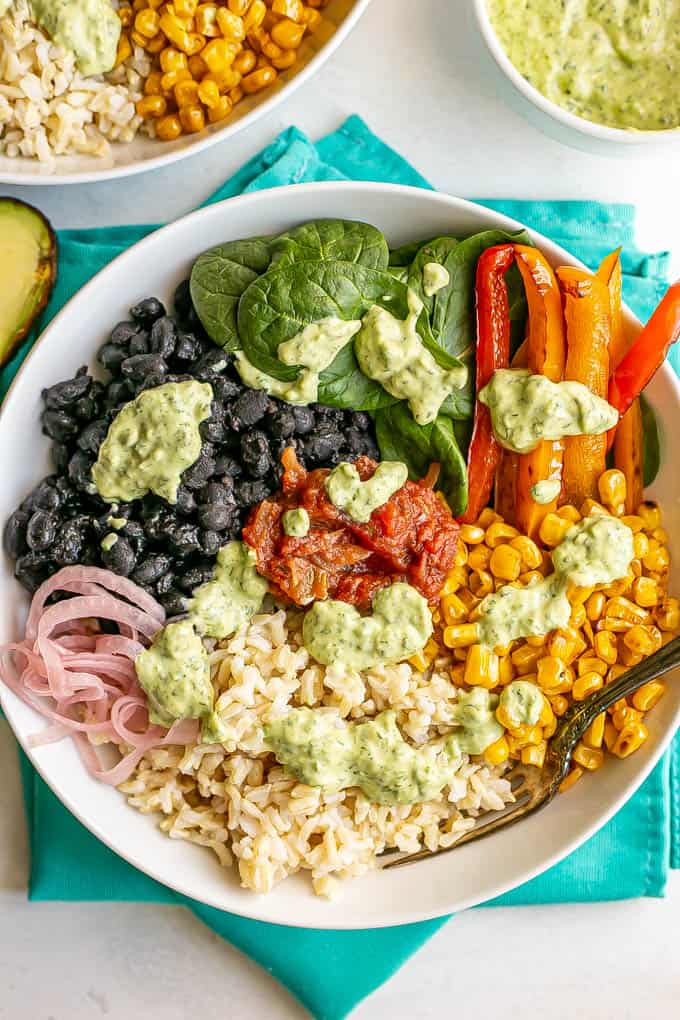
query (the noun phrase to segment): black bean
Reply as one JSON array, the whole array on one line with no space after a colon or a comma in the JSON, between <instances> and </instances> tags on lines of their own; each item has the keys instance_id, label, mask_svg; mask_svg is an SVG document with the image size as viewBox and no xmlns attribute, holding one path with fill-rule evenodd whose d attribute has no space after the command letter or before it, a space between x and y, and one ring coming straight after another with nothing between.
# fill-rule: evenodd
<instances>
[{"instance_id":1,"label":"black bean","mask_svg":"<svg viewBox=\"0 0 680 1020\"><path fill-rule=\"evenodd\" d=\"M223 376L219 376L210 380L214 395L215 401L223 404L235 398L243 391L243 387L229 377Z\"/></svg>"},{"instance_id":2,"label":"black bean","mask_svg":"<svg viewBox=\"0 0 680 1020\"><path fill-rule=\"evenodd\" d=\"M106 567L116 573L123 576L129 576L135 568L136 556L132 546L125 537L119 535L116 541L110 548L102 550L102 559Z\"/></svg>"},{"instance_id":3,"label":"black bean","mask_svg":"<svg viewBox=\"0 0 680 1020\"><path fill-rule=\"evenodd\" d=\"M200 423L199 430L202 438L214 443L223 443L229 437L229 431L223 421L216 420L213 416Z\"/></svg>"},{"instance_id":4,"label":"black bean","mask_svg":"<svg viewBox=\"0 0 680 1020\"><path fill-rule=\"evenodd\" d=\"M155 585L155 591L158 596L163 595L170 591L173 586L175 580L175 576L173 572L169 570L159 578Z\"/></svg>"},{"instance_id":5,"label":"black bean","mask_svg":"<svg viewBox=\"0 0 680 1020\"><path fill-rule=\"evenodd\" d=\"M57 510L63 501L62 496L55 483L56 479L52 477L42 480L36 487L31 494L33 506L40 509L47 510Z\"/></svg>"},{"instance_id":6,"label":"black bean","mask_svg":"<svg viewBox=\"0 0 680 1020\"><path fill-rule=\"evenodd\" d=\"M370 415L365 412L351 412L349 416L351 423L354 427L364 431L370 427L371 423Z\"/></svg>"},{"instance_id":7,"label":"black bean","mask_svg":"<svg viewBox=\"0 0 680 1020\"><path fill-rule=\"evenodd\" d=\"M241 482L236 485L235 489L235 493L238 506L242 508L248 508L264 499L270 494L270 490L266 483L262 481L255 481L253 482Z\"/></svg>"},{"instance_id":8,"label":"black bean","mask_svg":"<svg viewBox=\"0 0 680 1020\"><path fill-rule=\"evenodd\" d=\"M268 407L268 397L264 391L248 389L241 394L234 402L230 410L230 422L235 429L241 430L245 427L251 426L258 422L264 415Z\"/></svg>"},{"instance_id":9,"label":"black bean","mask_svg":"<svg viewBox=\"0 0 680 1020\"><path fill-rule=\"evenodd\" d=\"M161 356L157 354L140 354L128 358L122 363L121 368L123 375L129 378L139 379L143 380L150 375L163 376L167 375L167 365Z\"/></svg>"},{"instance_id":10,"label":"black bean","mask_svg":"<svg viewBox=\"0 0 680 1020\"><path fill-rule=\"evenodd\" d=\"M200 493L199 498L201 503L210 504L220 504L233 507L235 503L233 491L233 486L229 481L227 484L220 482L210 482Z\"/></svg>"},{"instance_id":11,"label":"black bean","mask_svg":"<svg viewBox=\"0 0 680 1020\"><path fill-rule=\"evenodd\" d=\"M178 576L177 580L180 587L186 592L190 593L200 586L212 580L214 571L214 563L199 563L192 566Z\"/></svg>"},{"instance_id":12,"label":"black bean","mask_svg":"<svg viewBox=\"0 0 680 1020\"><path fill-rule=\"evenodd\" d=\"M159 507L150 513L145 520L145 532L148 538L152 541L164 541L166 535L168 530L175 520L174 516L171 511L163 507Z\"/></svg>"},{"instance_id":13,"label":"black bean","mask_svg":"<svg viewBox=\"0 0 680 1020\"><path fill-rule=\"evenodd\" d=\"M54 542L59 524L59 518L54 512L43 510L37 510L29 520L26 532L26 538L29 548L37 552L45 551Z\"/></svg>"},{"instance_id":14,"label":"black bean","mask_svg":"<svg viewBox=\"0 0 680 1020\"><path fill-rule=\"evenodd\" d=\"M113 345L124 347L128 345L132 339L140 330L138 323L126 320L120 322L115 326L110 335L110 341Z\"/></svg>"},{"instance_id":15,"label":"black bean","mask_svg":"<svg viewBox=\"0 0 680 1020\"><path fill-rule=\"evenodd\" d=\"M198 520L201 528L213 531L220 532L225 530L232 524L235 514L235 507L230 507L220 504L207 503L201 506L198 512Z\"/></svg>"},{"instance_id":16,"label":"black bean","mask_svg":"<svg viewBox=\"0 0 680 1020\"><path fill-rule=\"evenodd\" d=\"M242 467L234 458L226 454L220 454L215 461L215 475L222 476L226 476L230 478L238 478L242 473Z\"/></svg>"},{"instance_id":17,"label":"black bean","mask_svg":"<svg viewBox=\"0 0 680 1020\"><path fill-rule=\"evenodd\" d=\"M193 307L190 292L190 279L185 279L176 287L173 298L173 305L176 312L181 318L185 318L190 312Z\"/></svg>"},{"instance_id":18,"label":"black bean","mask_svg":"<svg viewBox=\"0 0 680 1020\"><path fill-rule=\"evenodd\" d=\"M297 406L289 408L295 420L295 433L298 435L304 435L310 433L314 427L315 421L313 412L307 407Z\"/></svg>"},{"instance_id":19,"label":"black bean","mask_svg":"<svg viewBox=\"0 0 680 1020\"><path fill-rule=\"evenodd\" d=\"M333 454L343 444L343 437L341 433L332 429L318 428L304 441L303 448L305 457L309 464L315 467L330 459Z\"/></svg>"},{"instance_id":20,"label":"black bean","mask_svg":"<svg viewBox=\"0 0 680 1020\"><path fill-rule=\"evenodd\" d=\"M91 471L93 463L93 458L84 451L78 450L71 458L68 463L68 475L75 487L82 490L89 491L93 486L91 475Z\"/></svg>"},{"instance_id":21,"label":"black bean","mask_svg":"<svg viewBox=\"0 0 680 1020\"><path fill-rule=\"evenodd\" d=\"M103 420L99 420L91 423L84 428L78 437L77 444L81 450L97 455L99 449L107 434L109 425Z\"/></svg>"},{"instance_id":22,"label":"black bean","mask_svg":"<svg viewBox=\"0 0 680 1020\"><path fill-rule=\"evenodd\" d=\"M183 614L186 611L187 601L185 596L175 588L171 588L168 592L160 596L160 600L169 618Z\"/></svg>"},{"instance_id":23,"label":"black bean","mask_svg":"<svg viewBox=\"0 0 680 1020\"><path fill-rule=\"evenodd\" d=\"M149 335L146 331L140 331L131 338L128 348L129 357L148 354L150 350Z\"/></svg>"},{"instance_id":24,"label":"black bean","mask_svg":"<svg viewBox=\"0 0 680 1020\"><path fill-rule=\"evenodd\" d=\"M149 341L149 349L154 353L158 353L166 360L173 354L177 340L177 327L174 320L167 316L163 316L155 321L151 329Z\"/></svg>"},{"instance_id":25,"label":"black bean","mask_svg":"<svg viewBox=\"0 0 680 1020\"><path fill-rule=\"evenodd\" d=\"M202 356L197 363L194 370L195 377L200 380L210 382L229 365L230 359L229 354L215 347Z\"/></svg>"},{"instance_id":26,"label":"black bean","mask_svg":"<svg viewBox=\"0 0 680 1020\"><path fill-rule=\"evenodd\" d=\"M26 528L29 518L29 513L19 510L15 510L7 520L3 533L3 546L7 555L12 559L16 559L27 549L26 540Z\"/></svg>"},{"instance_id":27,"label":"black bean","mask_svg":"<svg viewBox=\"0 0 680 1020\"><path fill-rule=\"evenodd\" d=\"M50 556L59 566L76 565L80 560L87 537L87 527L89 522L80 515L67 521L62 525L56 538L50 549Z\"/></svg>"},{"instance_id":28,"label":"black bean","mask_svg":"<svg viewBox=\"0 0 680 1020\"><path fill-rule=\"evenodd\" d=\"M123 348L114 345L110 343L106 343L98 350L97 359L103 367L113 374L117 373L123 362L127 357L127 351Z\"/></svg>"},{"instance_id":29,"label":"black bean","mask_svg":"<svg viewBox=\"0 0 680 1020\"><path fill-rule=\"evenodd\" d=\"M55 443L52 447L52 458L56 472L63 472L66 468L71 455L70 447L65 444L59 443Z\"/></svg>"},{"instance_id":30,"label":"black bean","mask_svg":"<svg viewBox=\"0 0 680 1020\"><path fill-rule=\"evenodd\" d=\"M293 435L296 430L296 420L292 410L282 407L277 409L272 413L268 414L264 422L264 426L271 437L278 440L287 438Z\"/></svg>"},{"instance_id":31,"label":"black bean","mask_svg":"<svg viewBox=\"0 0 680 1020\"><path fill-rule=\"evenodd\" d=\"M165 314L165 308L159 299L155 297L149 297L135 304L130 310L130 315L137 321L145 324L153 322Z\"/></svg>"},{"instance_id":32,"label":"black bean","mask_svg":"<svg viewBox=\"0 0 680 1020\"><path fill-rule=\"evenodd\" d=\"M58 441L63 442L73 437L77 434L79 426L72 414L66 409L48 409L43 412L41 417L43 428L43 432L52 438Z\"/></svg>"},{"instance_id":33,"label":"black bean","mask_svg":"<svg viewBox=\"0 0 680 1020\"><path fill-rule=\"evenodd\" d=\"M137 556L140 557L146 549L147 541L145 530L141 523L135 520L129 519L123 527L120 533L128 539L133 547Z\"/></svg>"},{"instance_id":34,"label":"black bean","mask_svg":"<svg viewBox=\"0 0 680 1020\"><path fill-rule=\"evenodd\" d=\"M143 586L153 585L156 582L170 569L172 562L171 558L166 554L157 554L148 557L136 567L132 579L137 583Z\"/></svg>"},{"instance_id":35,"label":"black bean","mask_svg":"<svg viewBox=\"0 0 680 1020\"><path fill-rule=\"evenodd\" d=\"M15 565L15 575L24 588L32 594L51 573L49 560L45 559L44 554L29 551L18 558Z\"/></svg>"},{"instance_id":36,"label":"black bean","mask_svg":"<svg viewBox=\"0 0 680 1020\"><path fill-rule=\"evenodd\" d=\"M73 412L79 421L90 421L97 413L98 402L92 394L81 398L73 405Z\"/></svg>"},{"instance_id":37,"label":"black bean","mask_svg":"<svg viewBox=\"0 0 680 1020\"><path fill-rule=\"evenodd\" d=\"M215 470L215 461L213 457L204 453L205 447L196 462L185 471L182 477L183 483L187 488L194 490L202 488L213 474Z\"/></svg>"},{"instance_id":38,"label":"black bean","mask_svg":"<svg viewBox=\"0 0 680 1020\"><path fill-rule=\"evenodd\" d=\"M63 381L43 390L43 397L47 408L60 409L74 405L78 399L84 396L89 392L93 380L88 374L80 374L71 379Z\"/></svg>"},{"instance_id":39,"label":"black bean","mask_svg":"<svg viewBox=\"0 0 680 1020\"><path fill-rule=\"evenodd\" d=\"M242 461L247 472L253 477L257 478L264 477L272 467L272 461L267 437L262 431L254 430L242 436L240 445Z\"/></svg>"},{"instance_id":40,"label":"black bean","mask_svg":"<svg viewBox=\"0 0 680 1020\"><path fill-rule=\"evenodd\" d=\"M167 536L170 543L175 550L181 555L187 555L198 550L200 545L198 528L194 525L186 523L172 526L168 529Z\"/></svg>"},{"instance_id":41,"label":"black bean","mask_svg":"<svg viewBox=\"0 0 680 1020\"><path fill-rule=\"evenodd\" d=\"M174 353L174 360L181 362L191 362L198 358L200 354L200 345L197 339L193 333L183 333L178 334L175 346Z\"/></svg>"},{"instance_id":42,"label":"black bean","mask_svg":"<svg viewBox=\"0 0 680 1020\"><path fill-rule=\"evenodd\" d=\"M217 552L225 540L224 534L220 535L218 532L210 530L202 530L199 537L201 551L205 554L211 556L215 556Z\"/></svg>"},{"instance_id":43,"label":"black bean","mask_svg":"<svg viewBox=\"0 0 680 1020\"><path fill-rule=\"evenodd\" d=\"M177 497L175 505L176 511L184 516L188 516L192 514L196 508L196 500L192 492L180 485L177 491Z\"/></svg>"}]
</instances>

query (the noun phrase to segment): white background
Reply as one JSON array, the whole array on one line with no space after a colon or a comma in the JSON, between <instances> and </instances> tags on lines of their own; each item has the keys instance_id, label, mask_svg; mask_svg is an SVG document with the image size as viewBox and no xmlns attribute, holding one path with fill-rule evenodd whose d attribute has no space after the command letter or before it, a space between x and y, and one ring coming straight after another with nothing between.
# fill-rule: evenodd
<instances>
[{"instance_id":1,"label":"white background","mask_svg":"<svg viewBox=\"0 0 680 1020\"><path fill-rule=\"evenodd\" d=\"M354 33L318 75L272 115L232 141L169 169L112 183L71 188L1 188L40 206L58 227L167 221L191 209L282 128L294 122L314 138L335 128L348 113L359 112L374 130L412 161L438 189L462 196L593 199L634 202L639 208L638 238L642 247L674 249L674 265L680 266L678 179L679 154L629 154L624 160L587 155L544 137L503 103L501 84L476 38L468 0L375 0ZM185 1020L190 1017L242 1020L301 1020L306 1015L274 981L180 908L145 905L26 904L27 854L14 743L5 724L0 724L0 1016L4 1020ZM386 1016L399 1020L429 1020L455 1014L457 1020L483 1020L499 1015L551 1016L554 1020L644 1020L677 1014L680 989L680 873L674 873L666 900L472 911L451 921L386 985L356 1009L355 1020Z\"/></svg>"}]
</instances>

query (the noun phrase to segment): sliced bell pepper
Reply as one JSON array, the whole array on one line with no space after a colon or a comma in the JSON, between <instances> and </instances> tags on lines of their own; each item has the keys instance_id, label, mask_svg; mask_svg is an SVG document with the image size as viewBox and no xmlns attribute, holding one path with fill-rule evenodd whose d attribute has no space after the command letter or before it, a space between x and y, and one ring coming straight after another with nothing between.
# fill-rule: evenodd
<instances>
[{"instance_id":1,"label":"sliced bell pepper","mask_svg":"<svg viewBox=\"0 0 680 1020\"><path fill-rule=\"evenodd\" d=\"M585 270L565 266L556 271L564 297L564 313L566 324L567 353L564 377L584 384L596 395L607 398L609 378L609 349L611 333L610 301L608 288L602 281ZM598 478L604 472L606 464L607 435L570 437L564 441L563 498L578 508L586 498L598 498Z\"/></svg>"},{"instance_id":2,"label":"sliced bell pepper","mask_svg":"<svg viewBox=\"0 0 680 1020\"><path fill-rule=\"evenodd\" d=\"M477 328L476 365L476 394L488 383L495 370L509 367L510 325L509 305L505 274L514 260L514 246L509 244L488 248L478 259L476 274L476 306ZM477 399L475 406L473 431L468 454L468 473L469 493L468 506L460 520L469 523L474 522L489 501L501 450L492 430L491 417L488 408Z\"/></svg>"},{"instance_id":3,"label":"sliced bell pepper","mask_svg":"<svg viewBox=\"0 0 680 1020\"><path fill-rule=\"evenodd\" d=\"M535 248L517 245L515 249L517 265L522 276L528 303L527 367L531 373L545 376L554 382L562 381L565 365L565 342L561 295L558 284L551 267L543 255ZM539 504L532 498L531 491L533 485L546 480L561 480L563 443L544 440L531 452L518 458L514 517L516 525L523 533L535 538L543 518L557 507L558 498L546 504Z\"/></svg>"},{"instance_id":4,"label":"sliced bell pepper","mask_svg":"<svg viewBox=\"0 0 680 1020\"><path fill-rule=\"evenodd\" d=\"M642 416L639 400L635 400L614 431L613 452L615 466L622 471L626 479L626 497L625 506L627 514L632 514L643 500L644 454L644 442ZM606 257L601 264L596 274L608 288L610 300L611 325L610 360L611 369L615 371L631 345L624 331L622 308L622 273L619 248Z\"/></svg>"},{"instance_id":5,"label":"sliced bell pepper","mask_svg":"<svg viewBox=\"0 0 680 1020\"><path fill-rule=\"evenodd\" d=\"M610 380L608 398L609 402L623 415L647 385L664 360L671 345L680 340L680 282L676 282L668 290L646 325L614 371Z\"/></svg>"}]
</instances>

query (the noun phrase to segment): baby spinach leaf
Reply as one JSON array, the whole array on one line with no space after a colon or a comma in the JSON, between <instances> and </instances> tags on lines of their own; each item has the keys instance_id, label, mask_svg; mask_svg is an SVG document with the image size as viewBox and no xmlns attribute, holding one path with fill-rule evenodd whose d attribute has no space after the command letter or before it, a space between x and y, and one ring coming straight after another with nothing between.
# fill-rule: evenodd
<instances>
[{"instance_id":1,"label":"baby spinach leaf","mask_svg":"<svg viewBox=\"0 0 680 1020\"><path fill-rule=\"evenodd\" d=\"M383 389L380 385L363 374L358 365L352 344L348 344L336 357L330 367L321 373L319 387L319 402L325 405L345 409L372 411L395 404L397 400Z\"/></svg>"},{"instance_id":2,"label":"baby spinach leaf","mask_svg":"<svg viewBox=\"0 0 680 1020\"><path fill-rule=\"evenodd\" d=\"M643 430L643 481L644 487L651 485L658 473L660 466L660 438L658 425L654 409L646 398L642 395L640 399Z\"/></svg>"},{"instance_id":3,"label":"baby spinach leaf","mask_svg":"<svg viewBox=\"0 0 680 1020\"><path fill-rule=\"evenodd\" d=\"M278 345L297 334L309 324L328 317L338 317L345 320L360 319L372 304L379 304L403 320L408 313L406 287L386 272L350 262L337 260L286 264L263 275L250 284L239 302L237 324L244 351L249 360L262 371L284 381L295 379L299 369L283 365L277 357Z\"/></svg>"},{"instance_id":4,"label":"baby spinach leaf","mask_svg":"<svg viewBox=\"0 0 680 1020\"><path fill-rule=\"evenodd\" d=\"M374 417L377 437L382 459L403 461L409 469L409 476L414 480L424 477L433 462L440 463L440 473L437 488L442 491L453 514L458 515L466 509L468 497L467 466L458 446L453 423L441 415L430 425L420 426L414 420L406 403L401 402L391 407L377 411Z\"/></svg>"},{"instance_id":5,"label":"baby spinach leaf","mask_svg":"<svg viewBox=\"0 0 680 1020\"><path fill-rule=\"evenodd\" d=\"M251 283L268 269L271 259L270 239L265 237L227 242L203 253L196 261L192 269L190 284L191 297L197 313L207 333L215 343L227 350L239 349L241 345L237 328L237 308L240 297Z\"/></svg>"},{"instance_id":6,"label":"baby spinach leaf","mask_svg":"<svg viewBox=\"0 0 680 1020\"><path fill-rule=\"evenodd\" d=\"M424 304L430 314L432 313L436 295L426 296L423 285L423 269L429 263L437 263L445 267L447 257L459 243L457 239L449 236L442 236L429 241L419 249L410 266L408 284Z\"/></svg>"},{"instance_id":7,"label":"baby spinach leaf","mask_svg":"<svg viewBox=\"0 0 680 1020\"><path fill-rule=\"evenodd\" d=\"M420 248L430 242L422 241L412 241L398 247L390 250L389 257L389 265L397 267L409 267Z\"/></svg>"},{"instance_id":8,"label":"baby spinach leaf","mask_svg":"<svg viewBox=\"0 0 680 1020\"><path fill-rule=\"evenodd\" d=\"M273 264L315 260L338 260L365 265L375 269L384 269L388 266L389 254L387 243L382 233L375 227L359 221L335 219L310 221L284 233L272 241Z\"/></svg>"}]
</instances>

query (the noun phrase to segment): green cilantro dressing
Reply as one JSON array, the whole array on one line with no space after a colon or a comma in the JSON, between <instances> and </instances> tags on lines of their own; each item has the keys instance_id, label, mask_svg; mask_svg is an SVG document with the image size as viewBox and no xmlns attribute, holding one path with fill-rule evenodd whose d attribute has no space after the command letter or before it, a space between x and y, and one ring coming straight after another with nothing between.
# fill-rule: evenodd
<instances>
[{"instance_id":1,"label":"green cilantro dressing","mask_svg":"<svg viewBox=\"0 0 680 1020\"><path fill-rule=\"evenodd\" d=\"M381 384L386 391L396 398L407 400L415 421L421 425L429 424L436 418L441 406L452 391L464 387L468 371L462 366L448 370L442 368L423 344L417 330L417 323L423 305L410 289L408 295L410 313L406 320L400 320L379 305L373 305L363 318L363 325L355 340L355 352L360 366L365 375Z\"/></svg>"},{"instance_id":2,"label":"green cilantro dressing","mask_svg":"<svg viewBox=\"0 0 680 1020\"><path fill-rule=\"evenodd\" d=\"M29 5L36 23L49 35L55 44L74 54L78 68L84 76L101 74L111 70L115 64L121 29L121 22L109 0L30 0ZM15 0L0 0L0 16L6 13L13 4Z\"/></svg>"},{"instance_id":3,"label":"green cilantro dressing","mask_svg":"<svg viewBox=\"0 0 680 1020\"><path fill-rule=\"evenodd\" d=\"M489 15L500 41L514 65L528 81L549 99L577 116L614 127L645 131L669 129L680 125L680 95L676 85L680 72L680 0L487 0Z\"/></svg>"},{"instance_id":4,"label":"green cilantro dressing","mask_svg":"<svg viewBox=\"0 0 680 1020\"><path fill-rule=\"evenodd\" d=\"M338 354L361 328L361 320L345 320L335 317L327 317L310 324L292 338L280 344L277 351L278 358L283 364L291 366L301 366L314 372L319 373L330 366Z\"/></svg>"},{"instance_id":5,"label":"green cilantro dressing","mask_svg":"<svg viewBox=\"0 0 680 1020\"><path fill-rule=\"evenodd\" d=\"M358 786L371 802L386 804L412 804L436 798L451 779L463 753L479 754L502 735L504 728L495 720L494 709L499 699L482 688L475 688L467 694L461 694L454 710L454 723L460 727L447 738L415 748L404 740L397 725L395 711L384 711L368 722L348 724L334 712L305 708L294 709L281 719L268 723L264 729L265 739L280 763L301 782L332 792Z\"/></svg>"},{"instance_id":6,"label":"green cilantro dressing","mask_svg":"<svg viewBox=\"0 0 680 1020\"><path fill-rule=\"evenodd\" d=\"M198 587L189 603L189 616L197 631L202 635L218 639L223 639L236 631L260 609L268 587L267 581L257 573L255 568L256 558L255 552L242 542L232 540L219 550L212 580Z\"/></svg>"},{"instance_id":7,"label":"green cilantro dressing","mask_svg":"<svg viewBox=\"0 0 680 1020\"><path fill-rule=\"evenodd\" d=\"M433 630L431 613L423 596L412 586L399 582L380 590L373 599L371 616L362 617L354 606L341 601L329 600L316 602L305 616L303 626L303 644L314 658L325 665L341 663L346 667L361 670L375 666L403 661L423 648Z\"/></svg>"},{"instance_id":8,"label":"green cilantro dressing","mask_svg":"<svg viewBox=\"0 0 680 1020\"><path fill-rule=\"evenodd\" d=\"M192 380L178 383L167 383L144 391L134 400L125 405L112 422L92 470L92 478L101 497L110 502L115 500L130 501L152 492L171 503L175 503L182 473L198 459L201 447L199 424L210 416L213 392L209 384Z\"/></svg>"},{"instance_id":9,"label":"green cilantro dressing","mask_svg":"<svg viewBox=\"0 0 680 1020\"><path fill-rule=\"evenodd\" d=\"M115 530L119 530L124 527L127 523L127 519L123 517L108 516L107 521L109 527Z\"/></svg>"},{"instance_id":10,"label":"green cilantro dressing","mask_svg":"<svg viewBox=\"0 0 680 1020\"><path fill-rule=\"evenodd\" d=\"M534 684L528 681L516 680L507 685L501 692L499 706L511 720L514 728L524 725L535 726L538 722L544 706L544 697L540 689Z\"/></svg>"},{"instance_id":11,"label":"green cilantro dressing","mask_svg":"<svg viewBox=\"0 0 680 1020\"><path fill-rule=\"evenodd\" d=\"M147 695L150 722L168 728L181 719L198 719L202 721L203 738L205 742L219 741L220 720L214 713L214 690L211 682L208 655L201 639L196 633L190 619L166 625L157 635L151 646L140 654L135 661L135 668L140 685Z\"/></svg>"},{"instance_id":12,"label":"green cilantro dressing","mask_svg":"<svg viewBox=\"0 0 680 1020\"><path fill-rule=\"evenodd\" d=\"M325 490L331 502L354 520L361 523L368 523L373 511L384 505L408 480L408 470L405 464L397 461L384 461L379 463L372 477L362 482L355 465L343 461L331 471L325 482Z\"/></svg>"},{"instance_id":13,"label":"green cilantro dressing","mask_svg":"<svg viewBox=\"0 0 680 1020\"><path fill-rule=\"evenodd\" d=\"M423 282L423 291L427 297L432 297L440 290L447 286L450 281L450 275L448 271L444 266L437 262L429 262L424 265L422 274Z\"/></svg>"},{"instance_id":14,"label":"green cilantro dressing","mask_svg":"<svg viewBox=\"0 0 680 1020\"><path fill-rule=\"evenodd\" d=\"M532 500L540 505L545 505L554 501L559 496L561 489L561 481L558 479L546 479L531 486L530 492Z\"/></svg>"},{"instance_id":15,"label":"green cilantro dressing","mask_svg":"<svg viewBox=\"0 0 680 1020\"><path fill-rule=\"evenodd\" d=\"M296 405L306 405L317 401L318 396L319 374L311 369L301 369L297 379L289 382L279 380L261 371L251 363L242 351L236 351L235 356L236 368L243 382L252 388L264 390L268 394Z\"/></svg>"},{"instance_id":16,"label":"green cilantro dressing","mask_svg":"<svg viewBox=\"0 0 680 1020\"><path fill-rule=\"evenodd\" d=\"M478 627L479 643L491 648L507 645L517 638L543 635L555 629L565 629L569 623L572 609L567 596L570 586L593 587L609 584L625 576L634 557L633 536L630 528L619 520L604 514L597 514L585 518L569 529L561 543L551 552L555 572L542 580L523 588L508 585L486 598L482 604Z\"/></svg>"},{"instance_id":17,"label":"green cilantro dressing","mask_svg":"<svg viewBox=\"0 0 680 1020\"><path fill-rule=\"evenodd\" d=\"M107 551L111 550L118 540L118 536L114 533L109 533L101 540L100 545L103 551Z\"/></svg>"},{"instance_id":18,"label":"green cilantro dressing","mask_svg":"<svg viewBox=\"0 0 680 1020\"><path fill-rule=\"evenodd\" d=\"M310 519L307 510L303 508L297 508L286 511L282 516L282 524L284 532L287 536L294 537L303 537L308 534L310 527Z\"/></svg>"},{"instance_id":19,"label":"green cilantro dressing","mask_svg":"<svg viewBox=\"0 0 680 1020\"><path fill-rule=\"evenodd\" d=\"M603 434L618 423L619 413L605 400L595 395L583 384L573 381L553 382L543 375L533 375L526 370L500 369L494 372L489 382L479 393L479 400L489 408L495 437L502 446L511 451L522 454L530 452L543 440L557 440L569 436Z\"/></svg>"}]
</instances>

